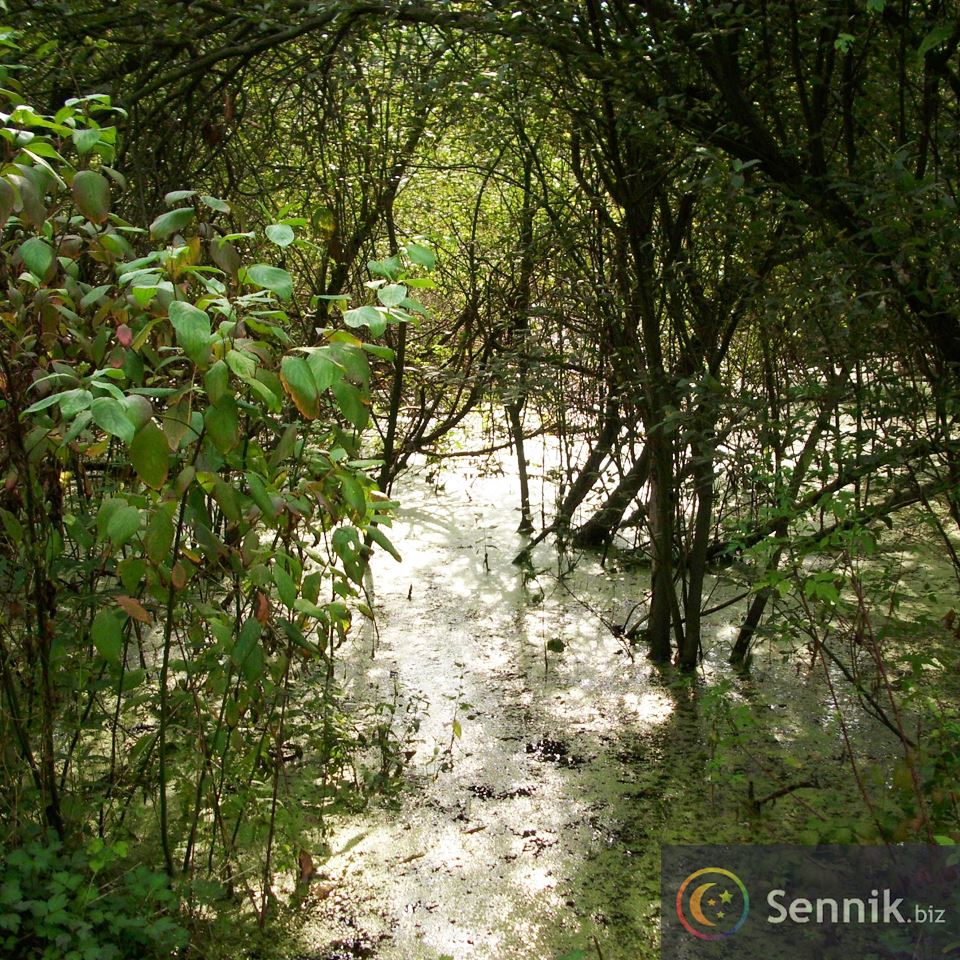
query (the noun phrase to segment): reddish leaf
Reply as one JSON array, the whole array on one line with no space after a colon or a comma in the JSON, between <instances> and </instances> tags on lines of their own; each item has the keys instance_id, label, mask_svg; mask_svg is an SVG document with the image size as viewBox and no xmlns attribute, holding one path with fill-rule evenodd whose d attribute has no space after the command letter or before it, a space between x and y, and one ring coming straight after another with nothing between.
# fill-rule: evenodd
<instances>
[{"instance_id":1,"label":"reddish leaf","mask_svg":"<svg viewBox=\"0 0 960 960\"><path fill-rule=\"evenodd\" d=\"M260 624L264 624L269 620L270 614L270 605L267 596L262 592L258 591L255 602L255 618Z\"/></svg>"},{"instance_id":2,"label":"reddish leaf","mask_svg":"<svg viewBox=\"0 0 960 960\"><path fill-rule=\"evenodd\" d=\"M116 598L117 605L126 612L128 616L145 624L150 624L152 619L149 613L137 599L125 595L121 595Z\"/></svg>"}]
</instances>

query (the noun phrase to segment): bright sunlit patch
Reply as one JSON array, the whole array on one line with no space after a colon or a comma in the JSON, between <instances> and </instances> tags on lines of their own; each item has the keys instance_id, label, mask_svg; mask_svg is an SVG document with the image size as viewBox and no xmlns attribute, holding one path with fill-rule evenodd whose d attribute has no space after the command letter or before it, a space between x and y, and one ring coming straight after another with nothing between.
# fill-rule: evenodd
<instances>
[{"instance_id":1,"label":"bright sunlit patch","mask_svg":"<svg viewBox=\"0 0 960 960\"><path fill-rule=\"evenodd\" d=\"M658 725L668 720L673 711L673 702L667 697L655 691L648 691L640 693L626 693L623 697L623 703L626 710L632 712L638 720L647 725Z\"/></svg>"}]
</instances>

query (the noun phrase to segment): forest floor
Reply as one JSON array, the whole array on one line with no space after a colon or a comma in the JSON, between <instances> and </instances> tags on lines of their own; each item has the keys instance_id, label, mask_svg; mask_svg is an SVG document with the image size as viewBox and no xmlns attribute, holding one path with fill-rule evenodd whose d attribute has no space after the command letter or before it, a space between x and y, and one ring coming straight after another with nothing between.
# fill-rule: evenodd
<instances>
[{"instance_id":1,"label":"forest floor","mask_svg":"<svg viewBox=\"0 0 960 960\"><path fill-rule=\"evenodd\" d=\"M302 906L297 958L320 960L373 957L383 960L525 960L531 958L650 960L659 954L659 852L661 843L790 842L818 818L816 793L801 789L758 813L748 805L749 781L757 778L758 792L814 774L841 810L858 808L828 686L791 655L760 657L749 680L734 677L724 663L741 603L710 620L705 665L693 682L653 669L639 650L632 656L597 615L615 622L643 592L645 572L583 556L559 579L557 553L545 545L526 572L511 562L524 540L516 533L515 478L474 461L459 460L450 469L420 468L405 478L396 493L403 505L391 536L404 558L401 564L381 555L374 569L376 627L355 638L344 655L343 687L354 702L395 701L398 723L416 714L420 723L401 794L334 822L326 838L330 852ZM716 713L720 701L701 694L726 676L731 683L729 696L754 718L742 741L727 743ZM890 743L843 704L848 734L878 760L890 752ZM559 639L562 653L546 648Z\"/></svg>"}]
</instances>

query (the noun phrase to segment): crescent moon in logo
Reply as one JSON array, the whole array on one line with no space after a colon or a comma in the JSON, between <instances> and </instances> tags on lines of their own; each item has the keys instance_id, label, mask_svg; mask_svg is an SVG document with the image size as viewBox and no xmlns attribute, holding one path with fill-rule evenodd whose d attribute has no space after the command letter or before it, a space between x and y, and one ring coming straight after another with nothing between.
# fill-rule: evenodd
<instances>
[{"instance_id":1,"label":"crescent moon in logo","mask_svg":"<svg viewBox=\"0 0 960 960\"><path fill-rule=\"evenodd\" d=\"M715 924L706 917L703 912L701 903L701 899L708 889L716 885L715 882L709 882L701 885L694 890L689 899L690 911L695 920L699 923L706 926L715 926Z\"/></svg>"}]
</instances>

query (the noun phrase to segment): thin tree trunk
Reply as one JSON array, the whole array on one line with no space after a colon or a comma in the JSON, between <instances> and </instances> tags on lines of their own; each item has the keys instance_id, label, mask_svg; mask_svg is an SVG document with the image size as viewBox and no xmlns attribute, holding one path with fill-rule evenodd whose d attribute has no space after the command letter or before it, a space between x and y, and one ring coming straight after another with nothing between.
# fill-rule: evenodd
<instances>
[{"instance_id":1,"label":"thin tree trunk","mask_svg":"<svg viewBox=\"0 0 960 960\"><path fill-rule=\"evenodd\" d=\"M609 544L618 528L627 509L649 479L650 471L650 449L647 443L637 459L599 510L585 523L578 528L573 538L574 545L580 548L600 548Z\"/></svg>"}]
</instances>

